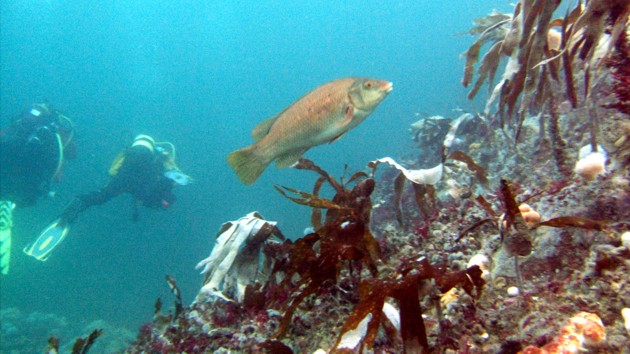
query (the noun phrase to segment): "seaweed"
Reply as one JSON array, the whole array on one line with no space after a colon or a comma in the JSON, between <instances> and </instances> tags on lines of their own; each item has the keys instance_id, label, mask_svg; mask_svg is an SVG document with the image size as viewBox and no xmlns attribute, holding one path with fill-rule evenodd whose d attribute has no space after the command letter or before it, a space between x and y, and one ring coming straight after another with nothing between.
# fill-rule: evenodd
<instances>
[{"instance_id":1,"label":"seaweed","mask_svg":"<svg viewBox=\"0 0 630 354\"><path fill-rule=\"evenodd\" d=\"M485 224L494 222L497 220L494 218L484 218L467 227L459 233L455 240L457 242L458 242L466 235L472 231Z\"/></svg>"},{"instance_id":2,"label":"seaweed","mask_svg":"<svg viewBox=\"0 0 630 354\"><path fill-rule=\"evenodd\" d=\"M557 113L556 101L550 93L549 104L550 117L549 134L551 139L552 153L558 170L564 177L569 176L572 172L567 163L567 159L565 153L566 143L561 137L559 125L559 117Z\"/></svg>"},{"instance_id":3,"label":"seaweed","mask_svg":"<svg viewBox=\"0 0 630 354\"><path fill-rule=\"evenodd\" d=\"M167 274L165 278L170 291L175 296L174 307L174 313L169 310L166 314L162 314L162 302L160 297L157 298L154 305L153 326L158 333L164 333L170 325L172 325L177 318L184 312L184 307L180 291L174 278Z\"/></svg>"},{"instance_id":4,"label":"seaweed","mask_svg":"<svg viewBox=\"0 0 630 354\"><path fill-rule=\"evenodd\" d=\"M497 217L497 213L492 209L492 205L481 195L476 196L476 200L480 205L489 215L493 217Z\"/></svg>"},{"instance_id":5,"label":"seaweed","mask_svg":"<svg viewBox=\"0 0 630 354\"><path fill-rule=\"evenodd\" d=\"M605 105L603 107L615 109L625 114L630 115L630 41L627 36L626 32L622 32L615 45L616 51L612 54L610 58L606 60L605 65L611 68L611 74L613 81L612 90L617 100L616 102Z\"/></svg>"},{"instance_id":6,"label":"seaweed","mask_svg":"<svg viewBox=\"0 0 630 354\"><path fill-rule=\"evenodd\" d=\"M265 353L276 354L293 354L293 350L284 344L280 341L276 340L267 340L261 345L262 347L265 351Z\"/></svg>"},{"instance_id":7,"label":"seaweed","mask_svg":"<svg viewBox=\"0 0 630 354\"><path fill-rule=\"evenodd\" d=\"M175 297L175 302L174 317L177 317L183 310L183 303L180 290L176 283L176 280L172 277L170 275L166 275L166 280L168 285L171 292Z\"/></svg>"},{"instance_id":8,"label":"seaweed","mask_svg":"<svg viewBox=\"0 0 630 354\"><path fill-rule=\"evenodd\" d=\"M85 338L81 338L77 339L73 346L72 350L72 354L83 354L87 353L93 344L96 339L104 332L100 329L95 329Z\"/></svg>"},{"instance_id":9,"label":"seaweed","mask_svg":"<svg viewBox=\"0 0 630 354\"><path fill-rule=\"evenodd\" d=\"M48 340L48 344L45 350L46 353L52 353L50 354L57 353L58 353L59 347L59 339L58 337L50 336Z\"/></svg>"},{"instance_id":10,"label":"seaweed","mask_svg":"<svg viewBox=\"0 0 630 354\"><path fill-rule=\"evenodd\" d=\"M430 169L410 170L405 168L390 158L386 157L369 162L367 167L372 168L372 176L376 173L376 167L382 163L386 163L396 168L400 172L396 177L394 181L394 205L396 212L396 217L399 225L403 225L403 218L402 214L401 203L405 185L407 180L411 181L414 191L414 197L419 208L423 213L427 221L430 221L432 214L432 209L435 209L436 199L434 187L432 185L436 183L441 179L443 171L443 162ZM444 160L444 150L442 154Z\"/></svg>"},{"instance_id":11,"label":"seaweed","mask_svg":"<svg viewBox=\"0 0 630 354\"><path fill-rule=\"evenodd\" d=\"M426 258L410 259L403 262L394 275L384 279L370 279L362 281L359 291L359 302L343 326L341 335L337 339L334 352L338 353L349 352L363 352L367 349L372 349L380 325L386 325L387 321L383 311L387 298L392 298L397 302L400 319L400 334L402 338L405 353L427 353L431 351L428 342L419 299L426 294L421 292L421 286L426 280L433 279L436 289L443 294L447 292L454 287L459 286L475 299L481 296L484 281L481 277L482 273L481 269L476 265L464 270L447 272L430 264ZM357 329L363 332L357 334Z\"/></svg>"},{"instance_id":12,"label":"seaweed","mask_svg":"<svg viewBox=\"0 0 630 354\"><path fill-rule=\"evenodd\" d=\"M568 227L573 227L586 229L591 230L602 231L608 226L608 222L604 221L574 216L561 216L544 221L540 222L536 227L545 226L561 228Z\"/></svg>"},{"instance_id":13,"label":"seaweed","mask_svg":"<svg viewBox=\"0 0 630 354\"><path fill-rule=\"evenodd\" d=\"M94 329L88 336L84 338L78 338L73 345L71 353L74 354L83 354L87 353L94 343L98 337L102 334L103 330L101 329ZM59 337L50 336L48 340L48 344L45 352L50 354L59 352Z\"/></svg>"},{"instance_id":14,"label":"seaweed","mask_svg":"<svg viewBox=\"0 0 630 354\"><path fill-rule=\"evenodd\" d=\"M270 291L272 302L284 298L281 293L285 292L290 294L289 299L278 304L286 311L273 338L280 338L286 333L296 309L307 296L315 294L336 284L341 269L346 265L351 269L356 269L359 276L363 266L367 267L373 277L378 274L376 262L380 257L380 247L369 229L371 206L370 196L374 189L375 181L363 173L356 173L345 183L338 183L324 171L307 159L300 159L298 167L316 172L337 191L332 200L321 198L316 194L321 186L317 181L314 195L285 187L275 187L282 195L301 205L308 205L316 209L326 209L325 222L312 233L294 242L284 241L288 246L288 255L277 259L272 271L272 275L283 273L283 281ZM285 191L297 194L300 198L289 196ZM300 276L297 284L293 282L295 274ZM354 186L351 190L347 186L354 182ZM317 243L319 252L315 250Z\"/></svg>"},{"instance_id":15,"label":"seaweed","mask_svg":"<svg viewBox=\"0 0 630 354\"><path fill-rule=\"evenodd\" d=\"M425 222L430 222L434 212L437 208L437 199L435 189L432 185L429 185L412 183L412 187L414 191L414 197L416 204L423 214L424 216Z\"/></svg>"},{"instance_id":16,"label":"seaweed","mask_svg":"<svg viewBox=\"0 0 630 354\"><path fill-rule=\"evenodd\" d=\"M506 179L501 179L500 184L500 197L503 203L505 213L503 219L499 224L499 228L503 246L507 253L511 256L526 256L530 254L532 250L532 238L530 233L520 212L511 184ZM509 230L513 228L513 233Z\"/></svg>"},{"instance_id":17,"label":"seaweed","mask_svg":"<svg viewBox=\"0 0 630 354\"><path fill-rule=\"evenodd\" d=\"M472 81L474 73L474 65L478 62L480 53L482 46L488 43L492 43L491 48L482 60L478 73L479 77L469 95L469 99L474 98L478 90L486 79L491 82L497 67L500 55L507 50L503 46L503 42L507 34L508 30L505 25L513 20L511 15L494 12L492 14L480 19L476 19L477 26L469 31L468 33L472 35L480 34L476 42L464 53L466 60L464 76L462 80L463 87L468 87Z\"/></svg>"},{"instance_id":18,"label":"seaweed","mask_svg":"<svg viewBox=\"0 0 630 354\"><path fill-rule=\"evenodd\" d=\"M447 158L457 160L465 163L470 170L474 172L477 178L482 184L487 186L488 182L485 169L477 164L471 157L462 151L454 151L453 153L449 154Z\"/></svg>"},{"instance_id":19,"label":"seaweed","mask_svg":"<svg viewBox=\"0 0 630 354\"><path fill-rule=\"evenodd\" d=\"M450 142L454 137L457 126L464 118L460 117L451 129L444 142L442 149L442 163L435 167L430 169L418 170L408 170L401 166L390 158L384 158L373 161L368 164L368 167L372 168L374 174L378 165L384 162L396 167L400 172L394 179L394 205L398 224L402 226L404 221L401 206L405 186L407 181L411 182L414 193L414 197L416 204L424 216L426 222L430 222L437 209L437 200L434 184L440 180L442 175L443 164L449 159L460 161L466 164L469 169L474 172L478 181L487 187L488 182L485 169L476 163L472 157L461 151L455 151L446 156L446 149L450 146Z\"/></svg>"},{"instance_id":20,"label":"seaweed","mask_svg":"<svg viewBox=\"0 0 630 354\"><path fill-rule=\"evenodd\" d=\"M175 281L171 276L167 275L166 280L168 287L175 298L174 311L170 311L165 315L161 313L162 305L160 298L156 300L154 308L154 317L152 322L147 323L142 326L139 332L134 346L143 347L139 352L163 352L165 353L202 352L211 345L211 340L208 334L203 332L197 333L193 330L194 326L191 324L190 313L196 309L189 307L184 307L182 301L181 293Z\"/></svg>"},{"instance_id":21,"label":"seaweed","mask_svg":"<svg viewBox=\"0 0 630 354\"><path fill-rule=\"evenodd\" d=\"M403 226L403 221L401 205L402 198L406 179L403 173L401 171L394 180L394 203L396 214L396 218L399 225Z\"/></svg>"},{"instance_id":22,"label":"seaweed","mask_svg":"<svg viewBox=\"0 0 630 354\"><path fill-rule=\"evenodd\" d=\"M591 89L601 80L601 74L596 71L604 63L611 63L608 58L614 58L613 66L624 67L615 63L624 60L623 48L618 44L623 42L630 12L630 3L626 0L589 0L584 8L580 2L572 9L568 8L563 18L552 19L553 13L558 7L562 0L546 1L534 0L517 2L513 15L505 14L501 21L494 13L491 18L495 19L494 25L487 28L488 32L476 30L469 31L471 35L481 34L466 52L465 74L462 83L467 88L472 81L474 66L479 58L481 46L489 42L493 43L479 64L477 71L479 77L469 94L469 100L474 98L483 82L487 79L490 89L494 75L498 69L501 57L508 57L502 78L494 88L486 103L485 113L489 115L492 104L497 103L496 114L500 120L501 126L519 116L513 126L515 141L518 141L523 122L529 110L542 111L556 85L563 85L566 97L575 109L579 104L575 86L576 76L584 82L584 102L589 105ZM560 42L557 49L550 45L552 27L560 27ZM603 45L605 36L610 36L610 43L596 56L596 48ZM619 84L617 90L619 96L627 98L622 92L627 85ZM620 98L619 103L611 106L623 110L625 101ZM557 58L561 60L560 66L556 62ZM593 74L599 77L590 78Z\"/></svg>"}]
</instances>

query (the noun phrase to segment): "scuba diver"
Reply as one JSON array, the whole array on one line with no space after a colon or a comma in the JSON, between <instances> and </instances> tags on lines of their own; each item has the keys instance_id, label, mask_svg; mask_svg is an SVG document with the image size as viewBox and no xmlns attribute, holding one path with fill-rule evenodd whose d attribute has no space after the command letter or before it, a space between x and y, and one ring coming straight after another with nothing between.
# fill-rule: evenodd
<instances>
[{"instance_id":1,"label":"scuba diver","mask_svg":"<svg viewBox=\"0 0 630 354\"><path fill-rule=\"evenodd\" d=\"M51 188L53 182L58 182L64 162L68 159L73 159L76 155L76 148L73 142L74 127L72 121L60 112L51 108L46 104L33 104L30 108L12 119L10 124L0 131L0 274L8 274L11 251L11 237L13 222L13 211L16 207L28 207L36 204L37 200L44 195L53 195Z\"/></svg>"},{"instance_id":2,"label":"scuba diver","mask_svg":"<svg viewBox=\"0 0 630 354\"><path fill-rule=\"evenodd\" d=\"M65 237L68 233L71 225L81 212L92 206L102 204L121 194L128 193L134 196L135 201L134 205L133 220L137 222L138 214L138 202L149 208L165 209L175 202L175 196L172 192L172 188L176 185L186 185L192 182L191 178L182 172L175 164L175 146L168 142L157 142L151 137L147 135L137 135L130 147L120 152L109 169L110 181L100 189L89 193L77 196L65 209L61 215L45 229L35 241L24 249L25 253L41 261L45 261L53 250Z\"/></svg>"}]
</instances>

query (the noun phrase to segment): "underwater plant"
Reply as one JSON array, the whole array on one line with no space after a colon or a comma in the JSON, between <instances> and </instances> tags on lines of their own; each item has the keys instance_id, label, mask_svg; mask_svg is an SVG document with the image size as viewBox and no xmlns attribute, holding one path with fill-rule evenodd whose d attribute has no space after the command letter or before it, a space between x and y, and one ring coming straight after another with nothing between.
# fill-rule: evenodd
<instances>
[{"instance_id":1,"label":"underwater plant","mask_svg":"<svg viewBox=\"0 0 630 354\"><path fill-rule=\"evenodd\" d=\"M336 284L342 267L348 263L349 271L354 271L359 280L364 265L373 277L378 276L377 261L380 257L380 247L369 229L371 206L370 196L376 183L363 172L354 173L346 183L339 183L328 174L309 160L301 158L295 168L314 171L320 175L316 183L312 194L298 191L287 187L275 187L281 194L297 203L314 207L312 217L314 232L290 244L286 258L276 261L272 274L282 273L284 279L273 292L287 291L291 294L287 302L279 305L286 310L275 337L281 337L285 334L294 312L300 303L308 296L323 290ZM332 200L319 197L318 193L326 180L336 192ZM320 208L326 209L326 214L322 225ZM288 196L287 191L297 194L302 198ZM299 275L298 283L292 283L295 275ZM354 187L350 190L348 186L354 182Z\"/></svg>"},{"instance_id":2,"label":"underwater plant","mask_svg":"<svg viewBox=\"0 0 630 354\"><path fill-rule=\"evenodd\" d=\"M461 240L464 236L473 230L489 222L496 224L500 235L502 247L509 256L514 257L514 266L518 285L522 284L517 257L526 257L532 253L534 239L532 234L533 230L544 226L562 228L573 227L591 230L603 231L609 223L603 220L595 220L578 216L560 216L540 222L540 215L535 216L536 223L526 219L527 213L532 209L524 202L537 195L533 195L519 203L512 183L505 179L501 179L497 195L501 203L500 209L504 212L499 216L493 209L492 205L481 195L477 196L476 200L490 217L481 219L463 230L456 239ZM567 185L550 187L547 193L557 193Z\"/></svg>"},{"instance_id":3,"label":"underwater plant","mask_svg":"<svg viewBox=\"0 0 630 354\"><path fill-rule=\"evenodd\" d=\"M72 354L84 354L88 352L94 343L97 338L102 334L102 330L96 329L89 334L86 338L78 338L75 342L72 349ZM59 338L55 337L50 337L48 341L48 345L45 352L51 354L55 354L59 352Z\"/></svg>"},{"instance_id":4,"label":"underwater plant","mask_svg":"<svg viewBox=\"0 0 630 354\"><path fill-rule=\"evenodd\" d=\"M346 321L332 352L352 352L372 347L380 324L385 324L386 313L398 313L404 351L408 353L429 351L419 300L421 286L431 279L442 295L459 284L468 294L479 297L484 283L481 269L476 265L460 271L447 272L442 268L432 266L425 257L409 259L402 263L395 274L380 278L375 263L380 258L378 246L368 227L371 207L370 196L374 188L374 180L359 171L349 179L348 183L361 179L352 189L348 189L346 184L337 182L327 173L308 160L301 159L297 168L315 171L321 176L316 183L312 194L299 191L285 187L277 188L280 193L294 201L314 208L313 216L314 224L318 224L320 207L327 209L325 223L316 228L314 232L295 242L289 250L286 263L277 262L278 269L283 269L285 282L280 287L293 289L276 336L281 337L285 332L296 308L305 298L337 283L341 266L348 261L350 272L354 268L360 282L358 286L358 304ZM401 169L401 175L409 175L417 181L421 176L425 181L428 171L406 170L392 161L381 159L369 164L374 169L379 162L391 163ZM317 196L324 181L328 181L337 193L331 201ZM396 299L399 310L384 312L387 298ZM370 271L371 277L360 281L360 270L364 264ZM293 285L291 280L298 273L301 279ZM285 190L295 193L302 198L290 197ZM319 244L318 255L314 244Z\"/></svg>"},{"instance_id":5,"label":"underwater plant","mask_svg":"<svg viewBox=\"0 0 630 354\"><path fill-rule=\"evenodd\" d=\"M630 43L628 31L625 31L620 34L615 45L615 50L605 62L605 65L610 68L612 77L614 82L612 88L617 100L617 102L606 105L604 107L616 109L630 116Z\"/></svg>"},{"instance_id":6,"label":"underwater plant","mask_svg":"<svg viewBox=\"0 0 630 354\"><path fill-rule=\"evenodd\" d=\"M479 60L482 46L491 43L490 47L481 60L477 72L478 76L467 98L473 99L484 82L488 81L490 96L486 102L485 113L490 115L491 107L497 102L497 114L501 127L511 123L514 116L518 117L513 124L514 137L517 142L527 113L531 111L540 112L547 110L556 111L556 102L567 99L574 109L581 104L588 108L593 116L591 91L606 73L599 70L607 62L617 67L619 60L611 62L606 59L615 56L623 47L614 44L624 38L630 12L630 3L624 0L590 0L584 7L581 1L572 9L568 8L564 18L553 18L554 11L559 7L561 0L548 1L520 1L516 3L514 13L510 15L494 13L476 21L477 25L468 32L479 37L464 54L466 61L462 83L466 88L472 83L475 65ZM508 59L500 82L492 87L494 78L503 57ZM591 116L593 146L594 141L596 118ZM565 92L562 98L557 96L560 87Z\"/></svg>"},{"instance_id":7,"label":"underwater plant","mask_svg":"<svg viewBox=\"0 0 630 354\"><path fill-rule=\"evenodd\" d=\"M431 279L441 294L445 294L455 286L460 286L470 295L474 298L480 298L484 281L481 277L482 273L481 269L476 265L461 271L446 272L442 269L432 266L424 256L418 259L410 259L403 262L395 274L387 278L369 279L362 281L359 290L360 299L353 312L346 321L334 348L334 353L362 352L366 349L372 349L381 324L386 325L389 321L400 333L405 353L429 353L431 349L429 346L419 300L425 295L430 294L432 289L426 290L427 287L432 288ZM392 314L385 310L388 298L395 299L399 310L394 309Z\"/></svg>"}]
</instances>

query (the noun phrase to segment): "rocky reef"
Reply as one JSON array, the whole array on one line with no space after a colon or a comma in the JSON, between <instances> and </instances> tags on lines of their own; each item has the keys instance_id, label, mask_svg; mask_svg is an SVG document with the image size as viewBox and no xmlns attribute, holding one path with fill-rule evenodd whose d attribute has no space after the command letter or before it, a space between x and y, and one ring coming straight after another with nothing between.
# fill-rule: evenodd
<instances>
[{"instance_id":1,"label":"rocky reef","mask_svg":"<svg viewBox=\"0 0 630 354\"><path fill-rule=\"evenodd\" d=\"M135 337L134 333L124 328L117 327L102 320L98 320L87 323L73 322L64 317L49 313L34 312L26 313L16 308L12 307L0 310L0 345L2 353L26 353L45 352L80 353L84 347L76 344L83 341L82 337L89 338L90 333L103 333L90 347L91 352L100 353L110 353L121 352L132 343ZM47 349L46 342L50 343Z\"/></svg>"},{"instance_id":2,"label":"rocky reef","mask_svg":"<svg viewBox=\"0 0 630 354\"><path fill-rule=\"evenodd\" d=\"M183 306L175 281L169 280L177 305L165 316L158 301L153 320L145 324L127 353L166 352L354 353L367 351L378 353L576 353L583 350L602 353L627 353L630 346L630 233L630 124L627 68L630 6L626 1L596 0L570 8L562 19L551 18L560 1L517 2L514 14L495 14L480 20L471 34L480 36L466 54L465 85L470 84L483 44L492 45L481 61L471 97L501 69L505 71L499 84L490 89L485 112L448 117L436 116L422 119L411 126L411 137L423 152L433 151L433 161L418 153L399 159L378 159L363 170L337 180L308 160L301 160L297 167L316 177L312 193L276 186L281 195L312 209L313 231L302 238L281 235L282 221L268 222L256 213L224 225L218 234L221 248L203 263L207 281L192 305ZM385 160L396 169L375 166ZM322 190L333 190L329 198L322 196Z\"/></svg>"}]
</instances>

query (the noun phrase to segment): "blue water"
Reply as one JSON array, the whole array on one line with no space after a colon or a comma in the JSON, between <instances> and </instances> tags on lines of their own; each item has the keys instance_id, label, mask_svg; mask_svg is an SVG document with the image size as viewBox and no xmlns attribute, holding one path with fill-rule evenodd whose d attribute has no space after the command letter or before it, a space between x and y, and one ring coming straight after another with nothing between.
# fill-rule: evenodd
<instances>
[{"instance_id":1,"label":"blue water","mask_svg":"<svg viewBox=\"0 0 630 354\"><path fill-rule=\"evenodd\" d=\"M16 210L11 273L1 279L1 307L58 314L72 321L102 320L134 330L152 317L154 299L162 295L166 305L171 305L165 275L176 277L186 303L191 302L203 279L193 267L210 253L218 226L254 210L275 221L287 236L298 237L309 224L310 210L284 199L271 186L280 184L308 191L317 177L309 172L270 167L252 187L240 184L225 160L228 153L251 143L250 131L259 121L274 115L308 91L328 81L347 76L366 76L394 81L394 90L365 122L336 143L312 149L305 155L337 177L348 163L350 171L363 169L368 161L385 156L399 157L410 151L409 125L426 114L456 115L452 108L473 109L460 82L464 63L460 56L474 40L469 36L453 36L470 28L473 19L486 15L492 8L511 13L508 1L473 0L443 1L331 1L311 2L275 1L105 1L3 0L0 4L1 75L0 112L2 125L33 102L47 101L73 119L77 129L78 158L66 165L55 198L40 200L37 206ZM175 189L179 201L168 211L142 210L138 223L131 222L131 197L123 196L82 213L65 241L44 264L29 258L19 251L79 193L86 193L106 183L109 164L121 148L137 133L147 133L177 145L177 165L194 178L196 183Z\"/></svg>"}]
</instances>

